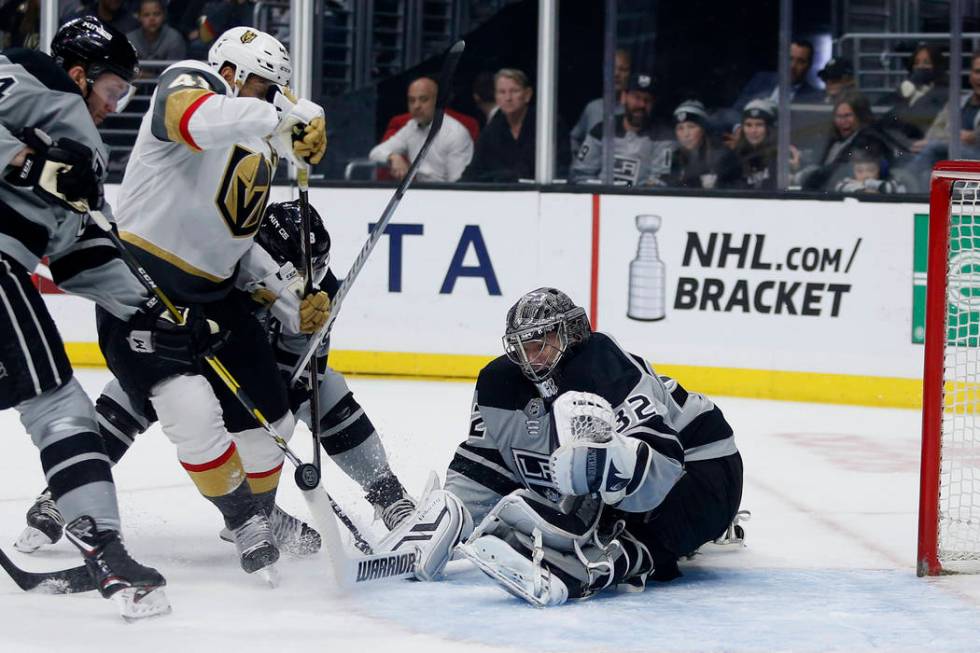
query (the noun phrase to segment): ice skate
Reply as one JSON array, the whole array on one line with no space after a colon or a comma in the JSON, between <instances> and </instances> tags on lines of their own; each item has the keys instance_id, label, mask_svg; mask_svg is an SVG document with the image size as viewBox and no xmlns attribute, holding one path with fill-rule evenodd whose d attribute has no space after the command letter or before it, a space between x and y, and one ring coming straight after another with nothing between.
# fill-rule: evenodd
<instances>
[{"instance_id":1,"label":"ice skate","mask_svg":"<svg viewBox=\"0 0 980 653\"><path fill-rule=\"evenodd\" d=\"M242 567L249 574L259 571L269 584L275 587L278 583L278 574L274 567L279 557L279 553L269 520L264 514L260 513L254 515L240 526L232 531Z\"/></svg>"},{"instance_id":2,"label":"ice skate","mask_svg":"<svg viewBox=\"0 0 980 653\"><path fill-rule=\"evenodd\" d=\"M87 568L103 597L113 599L125 620L132 620L169 613L171 608L163 588L166 584L164 577L154 569L140 564L133 559L126 550L119 533L112 530L97 530L94 520L90 516L82 515L66 526L65 532L69 540L81 550Z\"/></svg>"},{"instance_id":3,"label":"ice skate","mask_svg":"<svg viewBox=\"0 0 980 653\"><path fill-rule=\"evenodd\" d=\"M279 506L275 506L269 521L276 544L281 551L296 557L306 557L317 553L321 547L321 538L319 533L306 523L284 511ZM234 537L231 531L225 526L218 535L221 539L230 542L234 542Z\"/></svg>"},{"instance_id":4,"label":"ice skate","mask_svg":"<svg viewBox=\"0 0 980 653\"><path fill-rule=\"evenodd\" d=\"M23 553L31 553L46 545L53 545L61 539L64 528L64 521L49 490L45 489L37 498L26 514L27 525L14 544L15 549Z\"/></svg>"}]
</instances>

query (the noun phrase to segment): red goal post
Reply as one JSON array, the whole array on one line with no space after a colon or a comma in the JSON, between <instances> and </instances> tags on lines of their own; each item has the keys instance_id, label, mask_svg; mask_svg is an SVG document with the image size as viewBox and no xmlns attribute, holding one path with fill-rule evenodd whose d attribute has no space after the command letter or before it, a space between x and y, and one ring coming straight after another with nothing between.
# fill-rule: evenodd
<instances>
[{"instance_id":1,"label":"red goal post","mask_svg":"<svg viewBox=\"0 0 980 653\"><path fill-rule=\"evenodd\" d=\"M917 571L919 576L961 571L980 571L980 161L946 161L938 163L931 174L925 334Z\"/></svg>"}]
</instances>

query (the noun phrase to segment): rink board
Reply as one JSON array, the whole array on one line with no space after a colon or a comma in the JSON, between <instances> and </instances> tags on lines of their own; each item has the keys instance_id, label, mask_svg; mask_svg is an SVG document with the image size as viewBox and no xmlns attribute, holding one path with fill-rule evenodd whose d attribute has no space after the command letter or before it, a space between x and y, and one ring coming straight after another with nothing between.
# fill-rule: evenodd
<instances>
[{"instance_id":1,"label":"rink board","mask_svg":"<svg viewBox=\"0 0 980 653\"><path fill-rule=\"evenodd\" d=\"M331 364L345 373L472 379L485 363L501 353L500 339L507 309L523 292L546 284L560 287L588 310L596 326L690 386L712 394L875 405L916 406L920 402L922 357L921 298L924 294L925 205L817 201L541 193L535 190L494 192L412 190L406 196L344 304L332 340ZM326 220L333 240L331 265L339 277L348 269L390 197L390 189L311 189L311 200ZM76 364L100 365L91 305L80 299L50 294L46 296ZM638 254L641 233L636 224L639 215L657 215L642 224L660 223L654 235L656 255ZM275 187L275 198L288 198L290 187Z\"/></svg>"}]
</instances>

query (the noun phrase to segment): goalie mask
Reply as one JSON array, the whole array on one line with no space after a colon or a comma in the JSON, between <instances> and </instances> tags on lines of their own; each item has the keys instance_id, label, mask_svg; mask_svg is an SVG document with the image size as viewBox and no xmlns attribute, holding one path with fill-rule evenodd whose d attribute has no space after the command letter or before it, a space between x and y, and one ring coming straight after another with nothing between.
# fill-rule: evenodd
<instances>
[{"instance_id":1,"label":"goalie mask","mask_svg":"<svg viewBox=\"0 0 980 653\"><path fill-rule=\"evenodd\" d=\"M584 308L575 305L565 293L553 288L543 287L527 293L508 311L505 335L502 340L507 357L520 367L523 374L532 382L541 383L553 375L560 361L571 347L587 340L592 332Z\"/></svg>"},{"instance_id":2,"label":"goalie mask","mask_svg":"<svg viewBox=\"0 0 980 653\"><path fill-rule=\"evenodd\" d=\"M233 92L236 96L249 76L253 74L282 86L288 86L292 72L290 58L284 46L274 37L257 29L245 27L235 27L224 32L210 49L208 53L208 63L217 73L226 64L234 65L235 69Z\"/></svg>"},{"instance_id":3,"label":"goalie mask","mask_svg":"<svg viewBox=\"0 0 980 653\"><path fill-rule=\"evenodd\" d=\"M305 253L303 247L302 217L299 200L294 200L289 202L273 203L268 206L256 237L258 244L269 253L280 266L291 262L296 270L305 273ZM321 217L312 205L310 208L310 218L314 284L319 285L325 275L328 267L331 241Z\"/></svg>"}]
</instances>

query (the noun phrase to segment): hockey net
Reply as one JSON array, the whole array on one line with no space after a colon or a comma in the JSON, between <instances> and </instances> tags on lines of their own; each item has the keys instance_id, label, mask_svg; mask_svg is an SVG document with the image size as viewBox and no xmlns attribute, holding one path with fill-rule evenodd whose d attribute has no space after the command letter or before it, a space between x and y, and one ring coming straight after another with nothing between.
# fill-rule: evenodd
<instances>
[{"instance_id":1,"label":"hockey net","mask_svg":"<svg viewBox=\"0 0 980 653\"><path fill-rule=\"evenodd\" d=\"M917 571L920 576L954 572L980 573L980 398L980 162L940 162L931 176L923 402L923 416Z\"/></svg>"}]
</instances>

